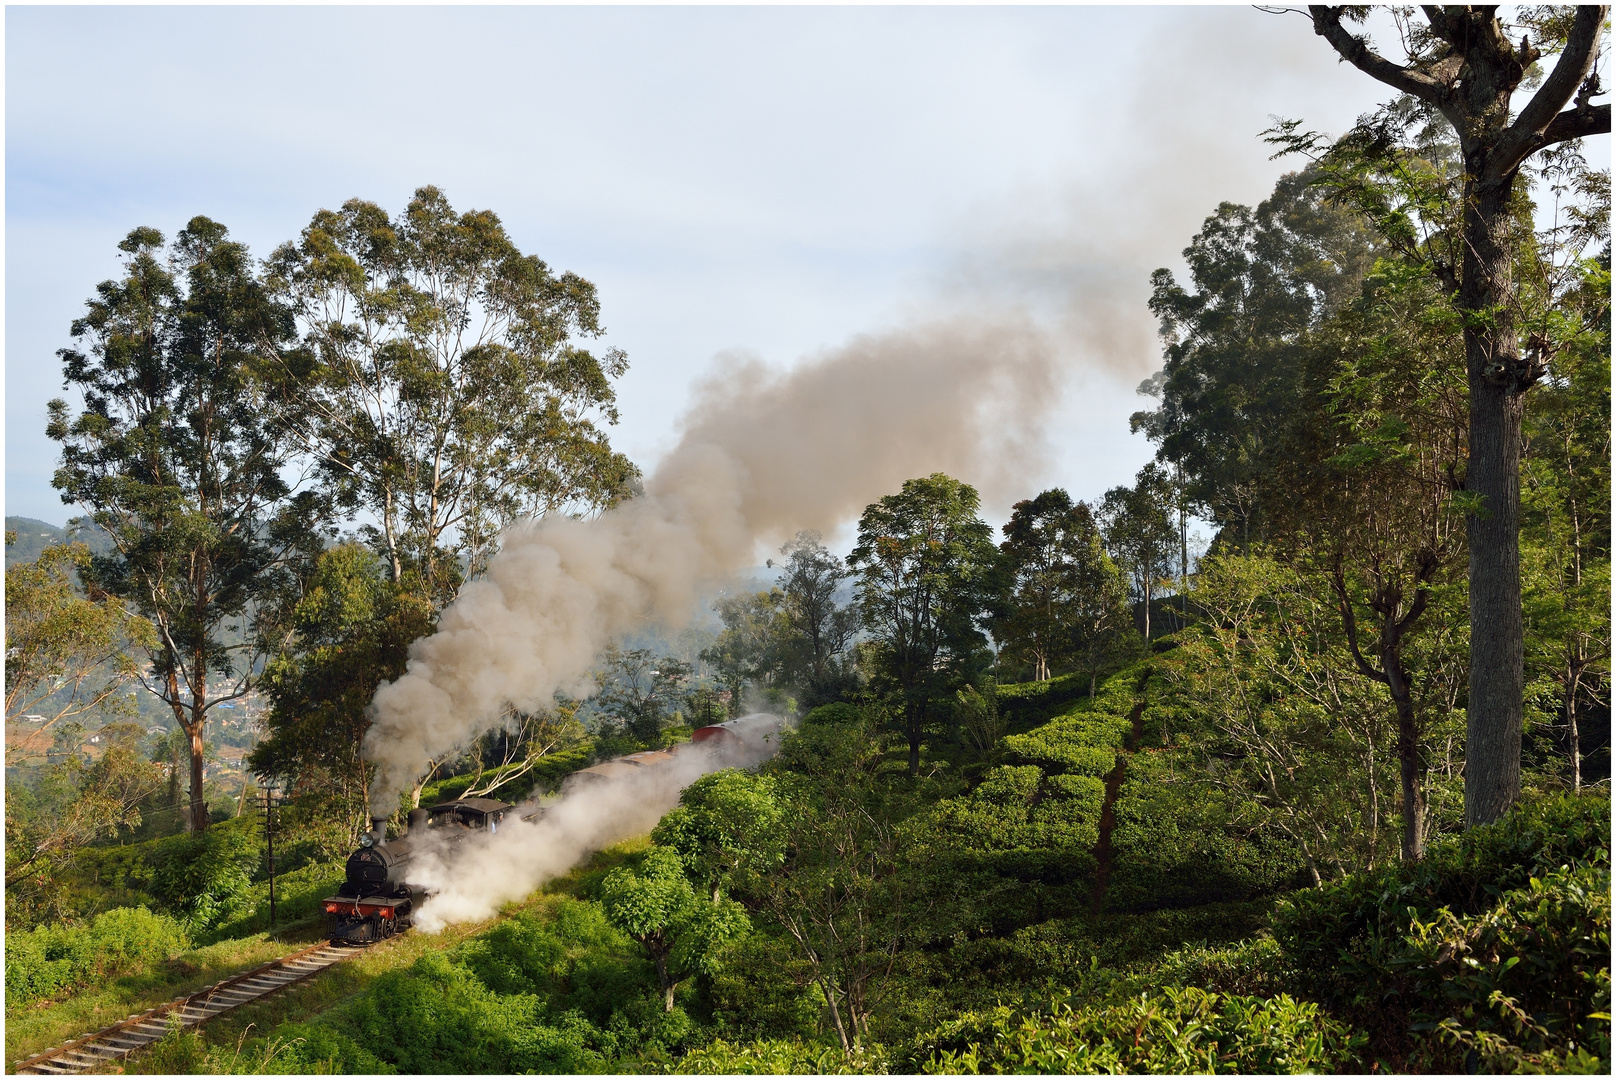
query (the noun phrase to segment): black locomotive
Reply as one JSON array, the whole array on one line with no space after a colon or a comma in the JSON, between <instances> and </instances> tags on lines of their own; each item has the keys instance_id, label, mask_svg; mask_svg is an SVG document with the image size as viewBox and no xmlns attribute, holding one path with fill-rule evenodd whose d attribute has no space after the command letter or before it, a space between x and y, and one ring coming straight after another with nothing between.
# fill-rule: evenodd
<instances>
[{"instance_id":1,"label":"black locomotive","mask_svg":"<svg viewBox=\"0 0 1616 1080\"><path fill-rule=\"evenodd\" d=\"M410 811L407 833L392 840L385 840L385 818L373 819L373 831L361 837L360 848L351 855L346 864L346 879L339 893L324 900L331 943L361 944L380 940L410 927L414 914L427 895L425 887L408 881L413 857L425 846L455 845L473 835L495 832L513 804L482 798L470 798Z\"/></svg>"},{"instance_id":2,"label":"black locomotive","mask_svg":"<svg viewBox=\"0 0 1616 1080\"><path fill-rule=\"evenodd\" d=\"M422 848L455 845L474 836L492 834L515 806L487 798L469 798L410 811L406 834L389 841L385 839L385 818L373 818L373 831L361 837L360 846L347 861L345 883L337 895L324 899L332 944L360 944L381 940L410 927L414 915L429 893L425 886L409 881L412 859ZM562 785L563 798L591 785L626 778L674 778L681 774L661 772L658 767L688 753L711 754L714 767L752 763L766 755L783 724L779 717L758 713L694 730L690 742L664 750L633 753L572 773ZM549 808L525 803L522 820L537 820Z\"/></svg>"}]
</instances>

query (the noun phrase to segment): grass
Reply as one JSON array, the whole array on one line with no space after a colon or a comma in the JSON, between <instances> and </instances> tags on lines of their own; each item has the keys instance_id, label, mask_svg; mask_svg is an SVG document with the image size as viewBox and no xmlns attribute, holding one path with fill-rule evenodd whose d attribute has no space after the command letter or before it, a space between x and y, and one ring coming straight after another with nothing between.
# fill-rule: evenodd
<instances>
[{"instance_id":1,"label":"grass","mask_svg":"<svg viewBox=\"0 0 1616 1080\"><path fill-rule=\"evenodd\" d=\"M279 957L319 940L323 928L311 921L277 935L279 941L263 933L225 941L183 952L155 970L113 979L104 985L82 989L64 1000L39 1003L7 1011L5 1027L7 1065L87 1033L97 1031L123 1019Z\"/></svg>"},{"instance_id":2,"label":"grass","mask_svg":"<svg viewBox=\"0 0 1616 1080\"><path fill-rule=\"evenodd\" d=\"M455 925L434 936L414 931L373 947L318 974L305 983L243 1006L201 1026L208 1045L233 1049L245 1040L268 1034L285 1022L305 1022L331 1010L339 1010L385 972L406 968L425 955L445 951L515 912L547 908L556 898L585 896L600 878L650 842L641 836L595 854L589 862L550 882L524 900L507 905L498 916L481 922ZM13 1032L18 1021L7 1016L8 1061L15 1061L83 1033L105 1027L129 1015L302 947L283 934L282 941L258 952L250 951L268 940L261 934L184 953L171 964L199 963L203 954L216 955L221 964L189 979L183 988L168 982L166 991L153 990L148 1004L112 1003L92 1012L87 1004L94 995L86 993L52 1008L63 1012L48 1029L53 1035L38 1034L12 1052ZM302 944L318 940L324 924L308 923ZM124 1066L113 1062L97 1072L122 1072ZM231 967L222 964L233 946L238 952ZM136 1069L143 1054L131 1055Z\"/></svg>"}]
</instances>

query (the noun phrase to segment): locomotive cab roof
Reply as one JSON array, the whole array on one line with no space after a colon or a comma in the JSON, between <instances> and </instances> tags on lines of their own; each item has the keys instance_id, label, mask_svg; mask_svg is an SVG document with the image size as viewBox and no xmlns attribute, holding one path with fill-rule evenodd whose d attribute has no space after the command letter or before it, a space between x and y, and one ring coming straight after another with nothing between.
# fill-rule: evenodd
<instances>
[{"instance_id":1,"label":"locomotive cab roof","mask_svg":"<svg viewBox=\"0 0 1616 1080\"><path fill-rule=\"evenodd\" d=\"M430 823L434 825L451 820L473 828L484 827L491 821L500 821L506 812L514 808L514 804L486 798L476 797L437 804L428 809Z\"/></svg>"}]
</instances>

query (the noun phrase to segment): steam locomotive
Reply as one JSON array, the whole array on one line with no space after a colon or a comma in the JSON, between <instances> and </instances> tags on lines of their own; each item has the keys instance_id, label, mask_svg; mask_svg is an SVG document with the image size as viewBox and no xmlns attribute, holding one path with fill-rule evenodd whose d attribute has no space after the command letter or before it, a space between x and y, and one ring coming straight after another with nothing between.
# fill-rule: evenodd
<instances>
[{"instance_id":1,"label":"steam locomotive","mask_svg":"<svg viewBox=\"0 0 1616 1080\"><path fill-rule=\"evenodd\" d=\"M496 832L500 821L514 808L513 804L485 798L468 798L410 811L407 833L390 841L385 840L385 818L373 818L373 831L360 836L360 846L347 860L345 881L338 894L323 900L332 944L361 944L381 940L411 926L414 914L428 894L424 886L408 882L412 861L429 843L453 846L474 835Z\"/></svg>"},{"instance_id":2,"label":"steam locomotive","mask_svg":"<svg viewBox=\"0 0 1616 1080\"><path fill-rule=\"evenodd\" d=\"M323 900L332 944L363 944L378 941L407 929L429 893L425 886L410 882L412 860L428 847L452 849L473 837L494 834L516 805L491 799L470 797L410 811L406 833L387 841L385 817L372 818L372 831L361 836L358 849L347 860L345 881L338 893ZM646 775L661 766L693 753L713 754L720 766L750 764L767 755L772 738L782 729L781 719L769 714L752 714L723 723L695 729L690 742L665 750L641 752L616 758L570 774L560 787L562 797L592 785ZM530 806L519 816L532 821L545 814L546 807Z\"/></svg>"}]
</instances>

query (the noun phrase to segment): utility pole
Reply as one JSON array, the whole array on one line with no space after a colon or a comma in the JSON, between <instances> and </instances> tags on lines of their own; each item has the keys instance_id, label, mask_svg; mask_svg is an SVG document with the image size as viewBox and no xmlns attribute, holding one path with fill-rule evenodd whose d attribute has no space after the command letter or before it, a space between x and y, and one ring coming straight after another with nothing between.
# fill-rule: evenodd
<instances>
[{"instance_id":1,"label":"utility pole","mask_svg":"<svg viewBox=\"0 0 1616 1080\"><path fill-rule=\"evenodd\" d=\"M273 935L276 923L275 865L273 841L274 832L273 825L273 788L267 785L265 790L266 810L266 840L268 860L269 880L270 929Z\"/></svg>"}]
</instances>

